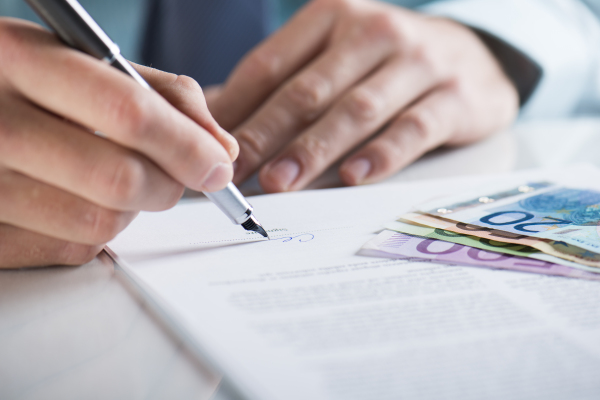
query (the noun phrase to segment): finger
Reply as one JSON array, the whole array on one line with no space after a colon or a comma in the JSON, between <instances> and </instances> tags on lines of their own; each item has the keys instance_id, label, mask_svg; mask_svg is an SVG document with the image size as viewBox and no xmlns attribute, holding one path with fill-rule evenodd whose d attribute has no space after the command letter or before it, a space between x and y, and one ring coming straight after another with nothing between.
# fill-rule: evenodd
<instances>
[{"instance_id":1,"label":"finger","mask_svg":"<svg viewBox=\"0 0 600 400\"><path fill-rule=\"evenodd\" d=\"M230 156L214 137L196 123L173 107L157 93L143 88L128 76L104 63L84 54L67 48L48 32L25 25L16 23L3 25L0 35L0 46L6 56L0 60L2 75L14 89L41 107L76 122L85 127L103 132L113 141L147 155L169 174L185 185L197 190L213 191L223 188L232 177Z\"/></svg>"},{"instance_id":2,"label":"finger","mask_svg":"<svg viewBox=\"0 0 600 400\"><path fill-rule=\"evenodd\" d=\"M28 267L37 267L55 265L79 265L84 264L90 261L103 249L104 245L96 245L96 246L73 243L43 235L5 224L0 224L0 269Z\"/></svg>"},{"instance_id":3,"label":"finger","mask_svg":"<svg viewBox=\"0 0 600 400\"><path fill-rule=\"evenodd\" d=\"M368 31L358 30L356 34L349 37L323 54L279 90L246 122L234 133L242 149L242 153L237 162L234 180L240 183L250 175L264 162L273 155L329 107L336 98L382 63L393 51L392 42L383 40L375 40Z\"/></svg>"},{"instance_id":4,"label":"finger","mask_svg":"<svg viewBox=\"0 0 600 400\"><path fill-rule=\"evenodd\" d=\"M117 210L137 210L160 211L174 206L183 193L184 187L143 156L90 133L66 121L61 120L21 99L0 96L0 158L4 166L77 195L101 206Z\"/></svg>"},{"instance_id":5,"label":"finger","mask_svg":"<svg viewBox=\"0 0 600 400\"><path fill-rule=\"evenodd\" d=\"M18 173L7 170L0 170L0 221L17 227L62 240L81 244L96 245L107 243L129 224L137 214L136 212L122 212L106 209L49 185L34 180Z\"/></svg>"},{"instance_id":6,"label":"finger","mask_svg":"<svg viewBox=\"0 0 600 400\"><path fill-rule=\"evenodd\" d=\"M245 57L232 73L223 88L221 95L211 105L211 111L219 123L227 130L232 130L242 122L283 82L312 59L316 55L321 51L333 26L336 15L335 9L327 2L311 2L294 16L290 21L277 32L271 36Z\"/></svg>"},{"instance_id":7,"label":"finger","mask_svg":"<svg viewBox=\"0 0 600 400\"><path fill-rule=\"evenodd\" d=\"M366 184L378 181L388 177L414 161L427 152L445 143L449 138L466 130L467 126L460 116L465 114L462 103L458 98L453 90L448 88L440 88L431 92L421 100L405 111L388 127L378 136L372 140L351 156L340 166L339 173L343 182L348 185Z\"/></svg>"},{"instance_id":8,"label":"finger","mask_svg":"<svg viewBox=\"0 0 600 400\"><path fill-rule=\"evenodd\" d=\"M213 107L210 105L217 101L218 98L222 92L224 86L220 85L213 85L204 88L204 94L209 110Z\"/></svg>"},{"instance_id":9,"label":"finger","mask_svg":"<svg viewBox=\"0 0 600 400\"><path fill-rule=\"evenodd\" d=\"M222 129L210 113L203 91L199 84L193 79L187 76L168 73L156 69L134 64L134 68L139 72L150 85L155 90L169 102L173 106L211 133L228 152L232 161L236 159L239 152L239 147L236 140L229 133Z\"/></svg>"},{"instance_id":10,"label":"finger","mask_svg":"<svg viewBox=\"0 0 600 400\"><path fill-rule=\"evenodd\" d=\"M401 59L395 59L387 64L365 81L354 88L334 105L325 115L294 141L280 154L261 169L258 179L266 192L275 192L301 189L309 183L343 155L377 131L402 109L419 97L438 81L428 69L424 68L417 62L406 62Z\"/></svg>"}]
</instances>

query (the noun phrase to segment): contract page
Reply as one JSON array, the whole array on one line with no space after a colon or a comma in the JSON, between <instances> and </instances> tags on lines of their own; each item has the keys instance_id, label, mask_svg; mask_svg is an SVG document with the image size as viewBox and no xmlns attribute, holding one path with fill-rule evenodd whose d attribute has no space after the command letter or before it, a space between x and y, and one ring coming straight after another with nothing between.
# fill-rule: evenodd
<instances>
[{"instance_id":1,"label":"contract page","mask_svg":"<svg viewBox=\"0 0 600 400\"><path fill-rule=\"evenodd\" d=\"M208 360L248 399L554 399L597 399L600 386L600 282L440 264L411 259L389 259L365 257L355 254L385 224L423 202L501 180L518 184L545 179L568 185L600 189L600 172L585 166L571 169L536 171L513 175L450 179L404 184L394 184L250 197L256 216L271 235L270 242L231 224L212 203L188 203L163 213L143 213L109 245L118 262L193 339Z\"/></svg>"}]
</instances>

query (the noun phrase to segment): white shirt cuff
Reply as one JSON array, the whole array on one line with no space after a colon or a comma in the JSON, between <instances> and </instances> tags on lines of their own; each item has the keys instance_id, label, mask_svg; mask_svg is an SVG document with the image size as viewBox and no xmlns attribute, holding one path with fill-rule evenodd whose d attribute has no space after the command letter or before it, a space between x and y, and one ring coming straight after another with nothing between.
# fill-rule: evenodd
<instances>
[{"instance_id":1,"label":"white shirt cuff","mask_svg":"<svg viewBox=\"0 0 600 400\"><path fill-rule=\"evenodd\" d=\"M563 117L571 115L581 108L587 97L594 97L594 93L590 93L590 87L597 78L598 64L598 55L600 51L600 25L592 13L581 2L574 0L453 0L436 2L423 7L421 11L440 16L448 17L497 37L529 56L542 70L542 77L531 98L522 109L522 117Z\"/></svg>"}]
</instances>

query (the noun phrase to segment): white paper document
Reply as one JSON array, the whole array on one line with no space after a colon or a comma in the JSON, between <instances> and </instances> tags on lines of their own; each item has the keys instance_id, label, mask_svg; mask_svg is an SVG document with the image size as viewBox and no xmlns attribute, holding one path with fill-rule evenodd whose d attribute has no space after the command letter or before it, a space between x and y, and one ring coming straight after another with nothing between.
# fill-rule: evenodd
<instances>
[{"instance_id":1,"label":"white paper document","mask_svg":"<svg viewBox=\"0 0 600 400\"><path fill-rule=\"evenodd\" d=\"M383 259L355 255L382 226L418 204L442 195L455 194L494 179L550 180L569 185L600 188L600 172L584 166L573 169L531 172L512 176L464 178L249 197L257 218L273 238L269 242L230 223L212 203L186 203L164 213L143 213L109 245L119 261L177 322L183 326L207 357L249 400L312 399L446 399L598 399L600 395L600 282L587 281L479 268L442 265L423 261Z\"/></svg>"}]
</instances>

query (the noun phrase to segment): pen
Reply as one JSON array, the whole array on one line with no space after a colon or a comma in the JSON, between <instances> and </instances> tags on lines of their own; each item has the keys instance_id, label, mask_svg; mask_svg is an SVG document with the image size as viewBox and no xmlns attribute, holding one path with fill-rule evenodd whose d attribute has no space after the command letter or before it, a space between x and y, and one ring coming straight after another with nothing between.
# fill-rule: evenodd
<instances>
[{"instance_id":1,"label":"pen","mask_svg":"<svg viewBox=\"0 0 600 400\"><path fill-rule=\"evenodd\" d=\"M106 34L81 5L77 0L24 0L49 27L53 29L63 42L74 48L106 62L116 68L129 75L145 88L151 90L150 86L121 54L119 48ZM245 230L257 232L264 237L269 238L267 233L253 215L253 209L233 183L229 183L226 188L218 192L204 193L234 224L242 225Z\"/></svg>"}]
</instances>

